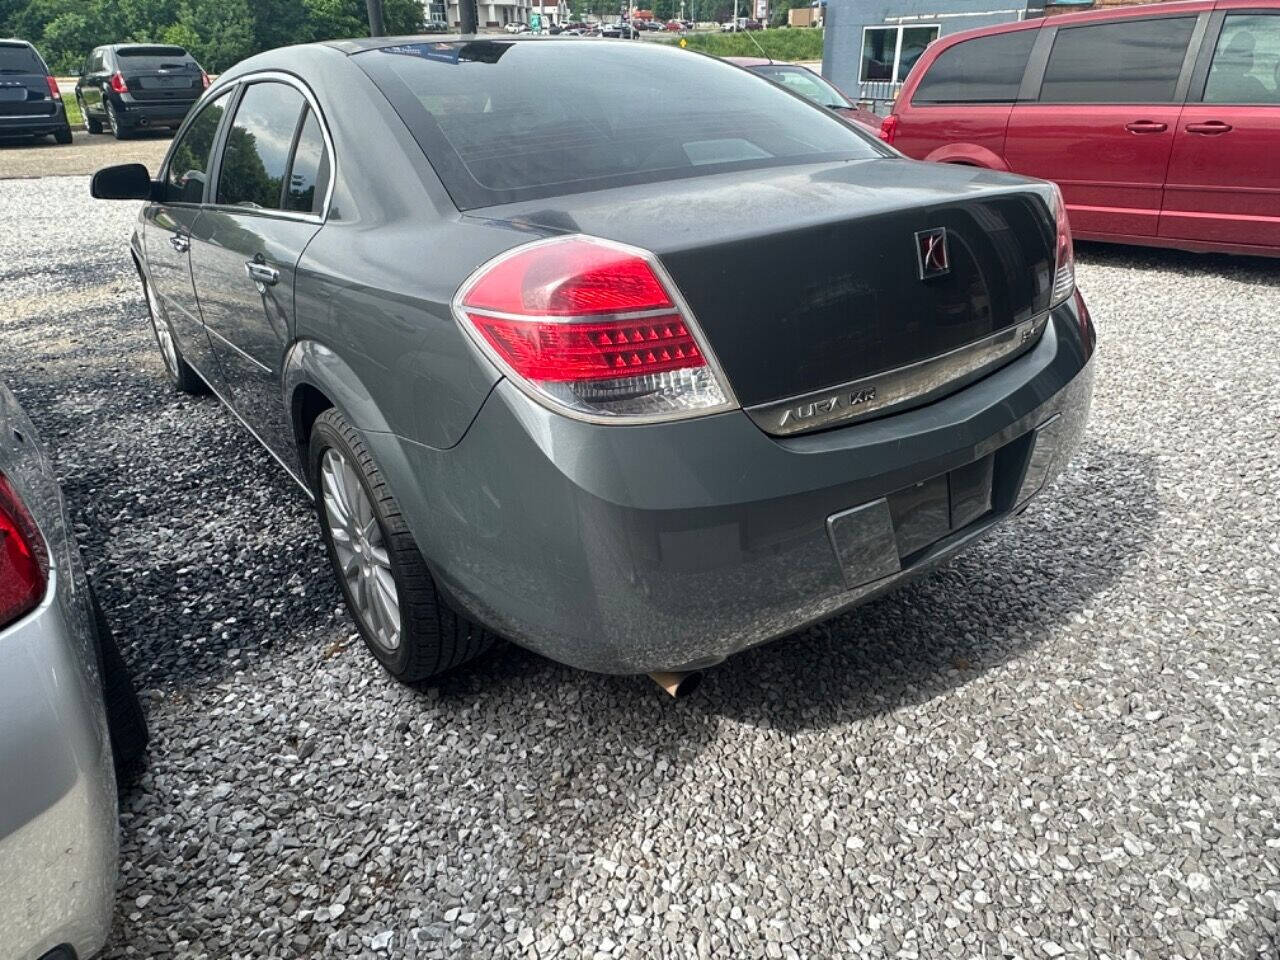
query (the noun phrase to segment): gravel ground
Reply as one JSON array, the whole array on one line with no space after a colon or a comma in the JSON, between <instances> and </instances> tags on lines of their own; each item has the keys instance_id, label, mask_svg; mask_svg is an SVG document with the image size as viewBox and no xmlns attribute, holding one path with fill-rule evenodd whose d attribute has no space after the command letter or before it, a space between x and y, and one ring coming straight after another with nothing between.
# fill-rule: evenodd
<instances>
[{"instance_id":1,"label":"gravel ground","mask_svg":"<svg viewBox=\"0 0 1280 960\"><path fill-rule=\"evenodd\" d=\"M51 176L88 175L107 165L137 162L147 165L153 173L158 170L172 139L172 132L164 130L142 132L124 141L118 141L109 135L89 135L82 126L73 127L73 143L68 145L59 145L47 136L34 141L30 138L0 138L0 180L12 178L38 178ZM65 190L78 192L78 186L66 185Z\"/></svg>"},{"instance_id":2,"label":"gravel ground","mask_svg":"<svg viewBox=\"0 0 1280 960\"><path fill-rule=\"evenodd\" d=\"M767 957L1280 957L1280 842L1277 719L1280 715L1280 395L1276 332L1280 279L1275 263L1105 248L1084 249L1078 275L1101 328L1101 367L1090 437L1070 470L1033 510L930 578L847 615L712 670L695 698L671 703L645 679L591 677L508 647L438 686L416 692L394 685L362 650L325 564L313 518L288 479L213 399L185 399L167 388L125 247L136 205L91 204L83 178L0 183L0 368L51 445L90 568L145 693L154 734L149 768L123 800L120 905L108 957Z\"/></svg>"}]
</instances>

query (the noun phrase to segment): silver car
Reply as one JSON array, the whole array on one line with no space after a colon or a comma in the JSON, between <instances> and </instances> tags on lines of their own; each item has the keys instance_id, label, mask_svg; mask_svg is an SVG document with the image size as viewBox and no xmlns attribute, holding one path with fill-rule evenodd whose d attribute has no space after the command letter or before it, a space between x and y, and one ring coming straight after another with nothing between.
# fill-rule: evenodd
<instances>
[{"instance_id":1,"label":"silver car","mask_svg":"<svg viewBox=\"0 0 1280 960\"><path fill-rule=\"evenodd\" d=\"M89 586L51 466L38 445L33 427L10 391L0 383L0 960L68 960L89 957L104 945L110 926L117 873L117 772L135 769L147 740L146 722L122 661Z\"/></svg>"}]
</instances>

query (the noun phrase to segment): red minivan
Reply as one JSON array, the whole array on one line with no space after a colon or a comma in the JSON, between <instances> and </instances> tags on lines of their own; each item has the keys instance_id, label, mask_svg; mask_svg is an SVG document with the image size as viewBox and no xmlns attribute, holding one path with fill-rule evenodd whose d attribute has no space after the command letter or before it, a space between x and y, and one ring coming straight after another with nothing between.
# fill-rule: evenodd
<instances>
[{"instance_id":1,"label":"red minivan","mask_svg":"<svg viewBox=\"0 0 1280 960\"><path fill-rule=\"evenodd\" d=\"M1199 0L1094 11L963 32L936 41L915 64L880 135L909 157L1007 170L1057 181L1065 196L1074 235L1085 239L1280 257L1280 0Z\"/></svg>"}]
</instances>

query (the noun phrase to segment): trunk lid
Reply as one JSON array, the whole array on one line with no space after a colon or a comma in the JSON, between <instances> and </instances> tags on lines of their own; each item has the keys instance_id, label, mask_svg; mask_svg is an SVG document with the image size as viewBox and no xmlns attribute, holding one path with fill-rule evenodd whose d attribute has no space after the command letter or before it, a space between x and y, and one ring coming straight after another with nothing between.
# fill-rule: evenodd
<instances>
[{"instance_id":1,"label":"trunk lid","mask_svg":"<svg viewBox=\"0 0 1280 960\"><path fill-rule=\"evenodd\" d=\"M580 232L653 250L675 280L743 407L773 404L916 365L995 337L1026 336L1030 323L1048 309L1055 263L1055 228L1048 185L985 170L887 158L775 168L595 192L472 211L472 215L566 232ZM922 271L918 237L945 228L948 259L945 270ZM793 415L789 429L759 421L769 432L790 433L822 424L827 418L800 425ZM927 397L937 396L946 371L933 371Z\"/></svg>"},{"instance_id":2,"label":"trunk lid","mask_svg":"<svg viewBox=\"0 0 1280 960\"><path fill-rule=\"evenodd\" d=\"M0 116L52 116L56 111L56 102L53 98L49 86L45 66L33 49L27 44L0 41Z\"/></svg>"}]
</instances>

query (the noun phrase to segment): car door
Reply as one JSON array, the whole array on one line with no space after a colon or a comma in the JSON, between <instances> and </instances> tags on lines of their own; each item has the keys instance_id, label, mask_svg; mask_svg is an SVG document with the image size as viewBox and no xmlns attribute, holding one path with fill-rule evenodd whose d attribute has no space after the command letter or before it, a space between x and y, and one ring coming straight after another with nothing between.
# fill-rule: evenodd
<instances>
[{"instance_id":1,"label":"car door","mask_svg":"<svg viewBox=\"0 0 1280 960\"><path fill-rule=\"evenodd\" d=\"M1005 158L1012 171L1056 181L1063 191L1074 232L1084 236L1153 236L1157 234L1163 189L1178 119L1193 63L1192 39L1208 20L1209 13L1132 17L1063 27L1043 27L1054 34L1044 41L1047 57L1034 102L1019 102L1012 109L1005 142Z\"/></svg>"},{"instance_id":2,"label":"car door","mask_svg":"<svg viewBox=\"0 0 1280 960\"><path fill-rule=\"evenodd\" d=\"M1189 97L1177 123L1160 224L1160 236L1169 238L1280 249L1280 8L1252 9L1245 4L1215 12L1192 82Z\"/></svg>"},{"instance_id":3,"label":"car door","mask_svg":"<svg viewBox=\"0 0 1280 960\"><path fill-rule=\"evenodd\" d=\"M215 144L231 95L229 91L205 103L177 137L162 168L157 200L144 208L143 239L148 277L185 358L211 386L219 390L222 378L202 320L192 279L189 254L192 232L200 217Z\"/></svg>"},{"instance_id":4,"label":"car door","mask_svg":"<svg viewBox=\"0 0 1280 960\"><path fill-rule=\"evenodd\" d=\"M322 223L328 191L330 154L321 120L302 88L279 79L247 81L224 140L217 168L214 202L199 220L192 239L192 269L202 315L228 382L227 398L239 416L288 468L301 473L291 421L282 393L284 354L292 340L295 266Z\"/></svg>"}]
</instances>

